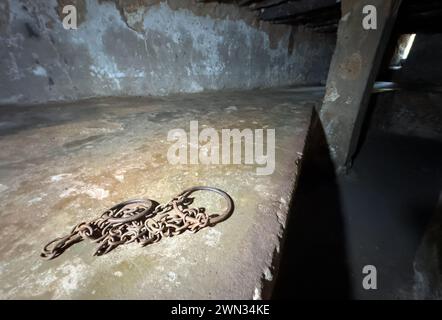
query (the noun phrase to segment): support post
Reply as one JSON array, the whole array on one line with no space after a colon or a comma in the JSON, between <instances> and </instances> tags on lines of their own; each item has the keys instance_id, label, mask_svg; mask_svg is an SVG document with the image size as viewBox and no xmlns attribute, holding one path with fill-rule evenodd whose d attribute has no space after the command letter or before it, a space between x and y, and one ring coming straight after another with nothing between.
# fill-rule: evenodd
<instances>
[{"instance_id":1,"label":"support post","mask_svg":"<svg viewBox=\"0 0 442 320\"><path fill-rule=\"evenodd\" d=\"M346 171L351 165L352 158L357 146L374 82L377 74L394 25L401 0L342 0L342 17L339 23L336 48L331 63L326 88L326 93L319 114L328 142L331 156L338 172ZM364 7L372 5L376 8L376 29L365 29L362 22L367 16L368 11L364 11Z\"/></svg>"}]
</instances>

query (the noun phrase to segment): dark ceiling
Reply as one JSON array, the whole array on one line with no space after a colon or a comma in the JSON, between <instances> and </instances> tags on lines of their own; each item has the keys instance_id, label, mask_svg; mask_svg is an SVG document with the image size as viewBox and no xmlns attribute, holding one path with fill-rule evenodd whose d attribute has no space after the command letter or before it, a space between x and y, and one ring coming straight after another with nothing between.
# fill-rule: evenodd
<instances>
[{"instance_id":1,"label":"dark ceiling","mask_svg":"<svg viewBox=\"0 0 442 320\"><path fill-rule=\"evenodd\" d=\"M320 32L336 32L338 23L341 15L340 8L340 2L336 0L220 0L217 2L222 2L235 3L240 6L247 7L251 10L255 11L259 19L273 23L280 24L302 25ZM403 0L399 12L397 20L397 31L400 33L438 33L442 32L442 0ZM211 0L199 0L202 2L211 2Z\"/></svg>"}]
</instances>

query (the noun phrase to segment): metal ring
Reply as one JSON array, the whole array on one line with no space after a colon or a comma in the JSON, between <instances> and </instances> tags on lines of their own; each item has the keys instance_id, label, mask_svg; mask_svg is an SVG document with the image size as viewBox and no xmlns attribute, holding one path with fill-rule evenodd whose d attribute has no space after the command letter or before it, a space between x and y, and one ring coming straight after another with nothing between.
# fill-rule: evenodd
<instances>
[{"instance_id":1,"label":"metal ring","mask_svg":"<svg viewBox=\"0 0 442 320\"><path fill-rule=\"evenodd\" d=\"M226 200L227 204L227 209L223 212L219 214L212 214L209 218L209 225L212 226L216 224L225 220L230 217L234 210L234 203L232 198L227 193L220 189L214 187L204 186L198 186L187 189L177 196L179 197L184 195L188 196L197 191L209 191L214 192L222 196Z\"/></svg>"},{"instance_id":2,"label":"metal ring","mask_svg":"<svg viewBox=\"0 0 442 320\"><path fill-rule=\"evenodd\" d=\"M113 212L113 210L118 209L118 211L125 207L125 206L136 203L143 204L146 208L146 209L139 213L135 215L127 217L121 218L113 218L111 217L107 220L112 224L116 224L128 222L140 219L142 217L149 211L154 208L154 202L148 199L147 200L137 199L133 199L131 200L125 201L113 206L113 207L107 210L106 212L110 211Z\"/></svg>"}]
</instances>

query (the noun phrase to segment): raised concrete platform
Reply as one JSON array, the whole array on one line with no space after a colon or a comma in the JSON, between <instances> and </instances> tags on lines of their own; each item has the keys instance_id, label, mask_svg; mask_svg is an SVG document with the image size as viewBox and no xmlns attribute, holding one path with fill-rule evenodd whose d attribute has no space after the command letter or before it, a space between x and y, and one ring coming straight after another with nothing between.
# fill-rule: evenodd
<instances>
[{"instance_id":1,"label":"raised concrete platform","mask_svg":"<svg viewBox=\"0 0 442 320\"><path fill-rule=\"evenodd\" d=\"M242 92L207 93L153 98L117 98L97 99L65 104L51 104L39 106L1 106L0 111L0 299L26 298L111 299L216 299L256 299L269 297L277 268L277 259L287 220L287 211L297 174L295 162L302 153L312 115L312 108L308 103L322 99L322 91L277 89ZM221 188L231 195L235 202L235 211L229 219L211 228L206 228L195 234L186 233L142 248L137 244L124 245L104 256L93 257L96 244L86 241L76 244L55 260L46 261L38 257L43 245L54 238L68 233L75 224L95 218L112 205L131 198L149 198L164 203L181 191L195 185L207 185ZM198 120L200 128L213 127L217 129L276 128L276 166L273 175L261 176L256 174L256 165L171 165L165 156L172 143L166 140L169 130L179 128L188 131L191 120ZM196 201L210 210L221 203L209 193L199 193Z\"/></svg>"}]
</instances>

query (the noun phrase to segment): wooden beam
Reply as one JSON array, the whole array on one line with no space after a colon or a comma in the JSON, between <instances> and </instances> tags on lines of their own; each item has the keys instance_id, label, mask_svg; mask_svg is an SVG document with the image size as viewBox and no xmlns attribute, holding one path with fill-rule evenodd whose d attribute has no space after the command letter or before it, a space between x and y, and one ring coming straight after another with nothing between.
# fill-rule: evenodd
<instances>
[{"instance_id":1,"label":"wooden beam","mask_svg":"<svg viewBox=\"0 0 442 320\"><path fill-rule=\"evenodd\" d=\"M438 0L428 0L412 1L408 0L404 1L399 11L397 25L397 31L401 33L440 33L442 29L442 1Z\"/></svg>"},{"instance_id":2,"label":"wooden beam","mask_svg":"<svg viewBox=\"0 0 442 320\"><path fill-rule=\"evenodd\" d=\"M336 24L330 24L332 25L316 26L311 27L307 25L306 27L311 29L315 31L317 33L336 33L337 31L338 25Z\"/></svg>"},{"instance_id":3,"label":"wooden beam","mask_svg":"<svg viewBox=\"0 0 442 320\"><path fill-rule=\"evenodd\" d=\"M285 23L295 25L305 24L309 24L313 25L317 23L320 24L327 21L331 21L333 24L337 24L341 16L340 4L335 5L335 6L318 10L311 12L290 17L283 19L275 20L274 23L282 24Z\"/></svg>"},{"instance_id":4,"label":"wooden beam","mask_svg":"<svg viewBox=\"0 0 442 320\"><path fill-rule=\"evenodd\" d=\"M307 13L311 11L318 10L326 7L330 7L335 5L337 1L335 0L300 0L293 2L288 2L262 10L259 16L260 19L265 20L271 20L286 19L290 17L298 15Z\"/></svg>"},{"instance_id":5,"label":"wooden beam","mask_svg":"<svg viewBox=\"0 0 442 320\"><path fill-rule=\"evenodd\" d=\"M288 0L266 0L255 3L252 3L250 6L251 9L255 10L259 9L266 8L278 5L290 1Z\"/></svg>"},{"instance_id":6,"label":"wooden beam","mask_svg":"<svg viewBox=\"0 0 442 320\"><path fill-rule=\"evenodd\" d=\"M239 6L247 6L253 3L260 2L263 0L240 0L238 3Z\"/></svg>"}]
</instances>

